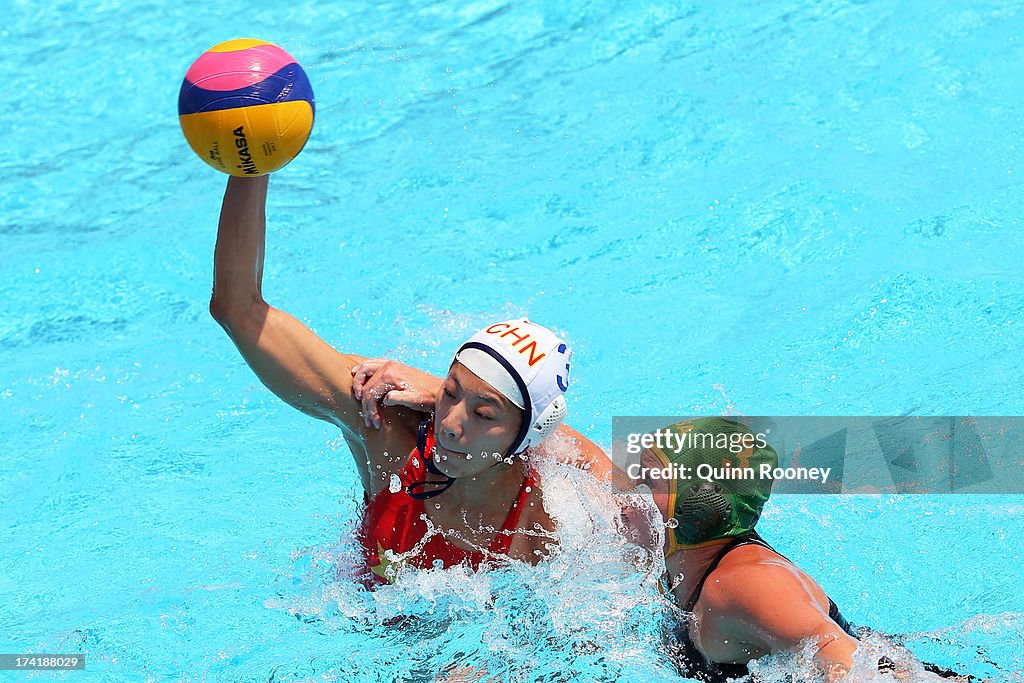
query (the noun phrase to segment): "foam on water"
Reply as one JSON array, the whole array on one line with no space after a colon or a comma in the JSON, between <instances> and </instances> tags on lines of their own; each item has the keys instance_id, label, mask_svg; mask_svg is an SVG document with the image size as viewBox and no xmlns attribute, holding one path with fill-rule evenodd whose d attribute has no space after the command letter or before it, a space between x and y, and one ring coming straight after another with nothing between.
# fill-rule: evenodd
<instances>
[{"instance_id":1,"label":"foam on water","mask_svg":"<svg viewBox=\"0 0 1024 683\"><path fill-rule=\"evenodd\" d=\"M545 509L558 524L550 557L534 567L514 561L473 572L462 566L448 569L402 570L397 583L369 592L343 574L359 564L350 529L339 530L345 538L337 544L298 552L290 572L297 578L291 590L266 603L268 608L284 610L327 634L357 633L372 657L337 658L317 664L317 670L334 667L339 680L385 680L388 676L426 681L468 679L487 671L485 680L524 681L627 680L631 681L690 680L676 668L667 638L687 616L661 594L656 583L665 570L662 555L650 553L623 538L616 494L580 469L562 463L572 446L558 437L534 463L542 477ZM939 680L923 670L921 662L938 659L951 668L998 677L1007 672L984 660L989 641L1003 649L1022 643L1020 613L975 617L943 629L892 635L868 631L854 659L854 681L892 681L878 672L877 663L885 655L911 683ZM768 656L751 663L751 671L766 683L821 680L809 643L799 653ZM633 495L628 502L647 513L656 548L661 546L665 524L649 498ZM767 517L779 517L778 508ZM804 513L812 514L804 500Z\"/></svg>"},{"instance_id":2,"label":"foam on water","mask_svg":"<svg viewBox=\"0 0 1024 683\"><path fill-rule=\"evenodd\" d=\"M385 679L428 680L453 669L483 670L498 680L678 680L668 659L652 660L669 622L671 608L659 598L655 580L661 571L652 562L645 573L637 569L638 548L623 541L616 528L616 506L590 475L573 467L548 461L538 464L545 487L544 506L560 526L551 558L534 567L514 562L473 572L464 567L402 572L397 583L369 592L351 581L335 579L338 566L358 561L352 545L307 550L298 554L291 570L297 581L289 592L267 602L267 607L284 610L328 632L358 633L369 641L364 644L373 655L344 663L346 680L357 680L372 667Z\"/></svg>"}]
</instances>

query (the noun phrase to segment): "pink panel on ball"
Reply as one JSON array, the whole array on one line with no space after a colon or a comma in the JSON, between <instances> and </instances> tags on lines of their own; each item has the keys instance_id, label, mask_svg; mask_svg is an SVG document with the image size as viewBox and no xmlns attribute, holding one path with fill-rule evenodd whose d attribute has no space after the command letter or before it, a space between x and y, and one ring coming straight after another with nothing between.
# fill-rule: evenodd
<instances>
[{"instance_id":1,"label":"pink panel on ball","mask_svg":"<svg viewBox=\"0 0 1024 683\"><path fill-rule=\"evenodd\" d=\"M282 49L274 45L265 44L245 49L229 52L205 52L192 64L185 76L186 80L207 90L228 91L246 87L256 84L285 66L297 62L294 58Z\"/></svg>"}]
</instances>

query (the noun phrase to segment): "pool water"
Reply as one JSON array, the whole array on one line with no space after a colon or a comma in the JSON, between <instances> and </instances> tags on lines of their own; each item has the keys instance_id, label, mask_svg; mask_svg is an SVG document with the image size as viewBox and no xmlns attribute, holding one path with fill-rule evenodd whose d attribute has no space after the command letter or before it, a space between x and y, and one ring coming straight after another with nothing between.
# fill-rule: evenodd
<instances>
[{"instance_id":1,"label":"pool water","mask_svg":"<svg viewBox=\"0 0 1024 683\"><path fill-rule=\"evenodd\" d=\"M336 576L352 562L360 485L339 432L289 409L263 388L208 313L216 223L224 180L189 151L176 120L176 95L187 66L210 45L247 34L279 43L305 65L317 99L317 121L305 151L271 180L264 295L345 352L390 356L442 373L457 345L483 323L524 314L565 334L575 349L569 423L607 447L613 414L1021 414L1024 125L1024 7L1014 2L631 3L447 2L183 3L170 6L141 2L11 3L0 49L9 96L0 103L3 185L0 195L0 436L6 446L0 458L0 651L87 653L87 671L33 675L64 680L431 681L445 671L483 669L499 680L681 681L661 642L674 615L615 532L606 508L567 472L554 472L550 505L561 522L562 553L545 565L481 573L425 572L374 594ZM851 620L892 633L924 659L1004 681L1024 681L1024 597L1020 594L1024 500L1015 496L775 497L766 510L761 532L823 585ZM799 661L770 661L766 677L802 670Z\"/></svg>"}]
</instances>

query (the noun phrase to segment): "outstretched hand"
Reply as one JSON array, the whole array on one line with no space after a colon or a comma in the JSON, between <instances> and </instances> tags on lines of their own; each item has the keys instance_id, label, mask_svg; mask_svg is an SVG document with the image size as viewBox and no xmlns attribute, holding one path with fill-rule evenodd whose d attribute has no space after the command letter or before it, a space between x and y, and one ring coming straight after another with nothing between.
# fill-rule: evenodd
<instances>
[{"instance_id":1,"label":"outstretched hand","mask_svg":"<svg viewBox=\"0 0 1024 683\"><path fill-rule=\"evenodd\" d=\"M351 369L353 394L356 399L361 401L363 418L367 427L381 428L380 406L402 406L421 412L432 412L442 380L430 374L395 361L379 358L363 360Z\"/></svg>"}]
</instances>

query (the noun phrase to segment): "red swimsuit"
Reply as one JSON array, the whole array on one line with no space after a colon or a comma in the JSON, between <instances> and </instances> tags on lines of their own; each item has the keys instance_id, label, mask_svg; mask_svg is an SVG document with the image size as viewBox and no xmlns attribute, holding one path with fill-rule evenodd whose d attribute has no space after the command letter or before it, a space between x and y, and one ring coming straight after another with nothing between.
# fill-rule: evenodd
<instances>
[{"instance_id":1,"label":"red swimsuit","mask_svg":"<svg viewBox=\"0 0 1024 683\"><path fill-rule=\"evenodd\" d=\"M434 432L432 422L423 421L420 426L418 443L405 466L398 475L400 487L393 485L377 494L369 503L364 513L359 536L362 543L368 573L365 581L367 585L393 583L396 570L391 565L407 564L420 568L449 567L468 562L475 570L486 559L486 555L507 555L524 505L531 487L536 485L534 476L530 474L526 476L501 529L490 544L486 554L478 550L466 550L449 543L436 529L417 553L400 561L390 561L385 554L388 549L395 555L407 553L421 543L427 532L425 501L410 495L410 490L421 488L424 481L435 480L445 475L431 474L425 461L431 459L434 451Z\"/></svg>"}]
</instances>

